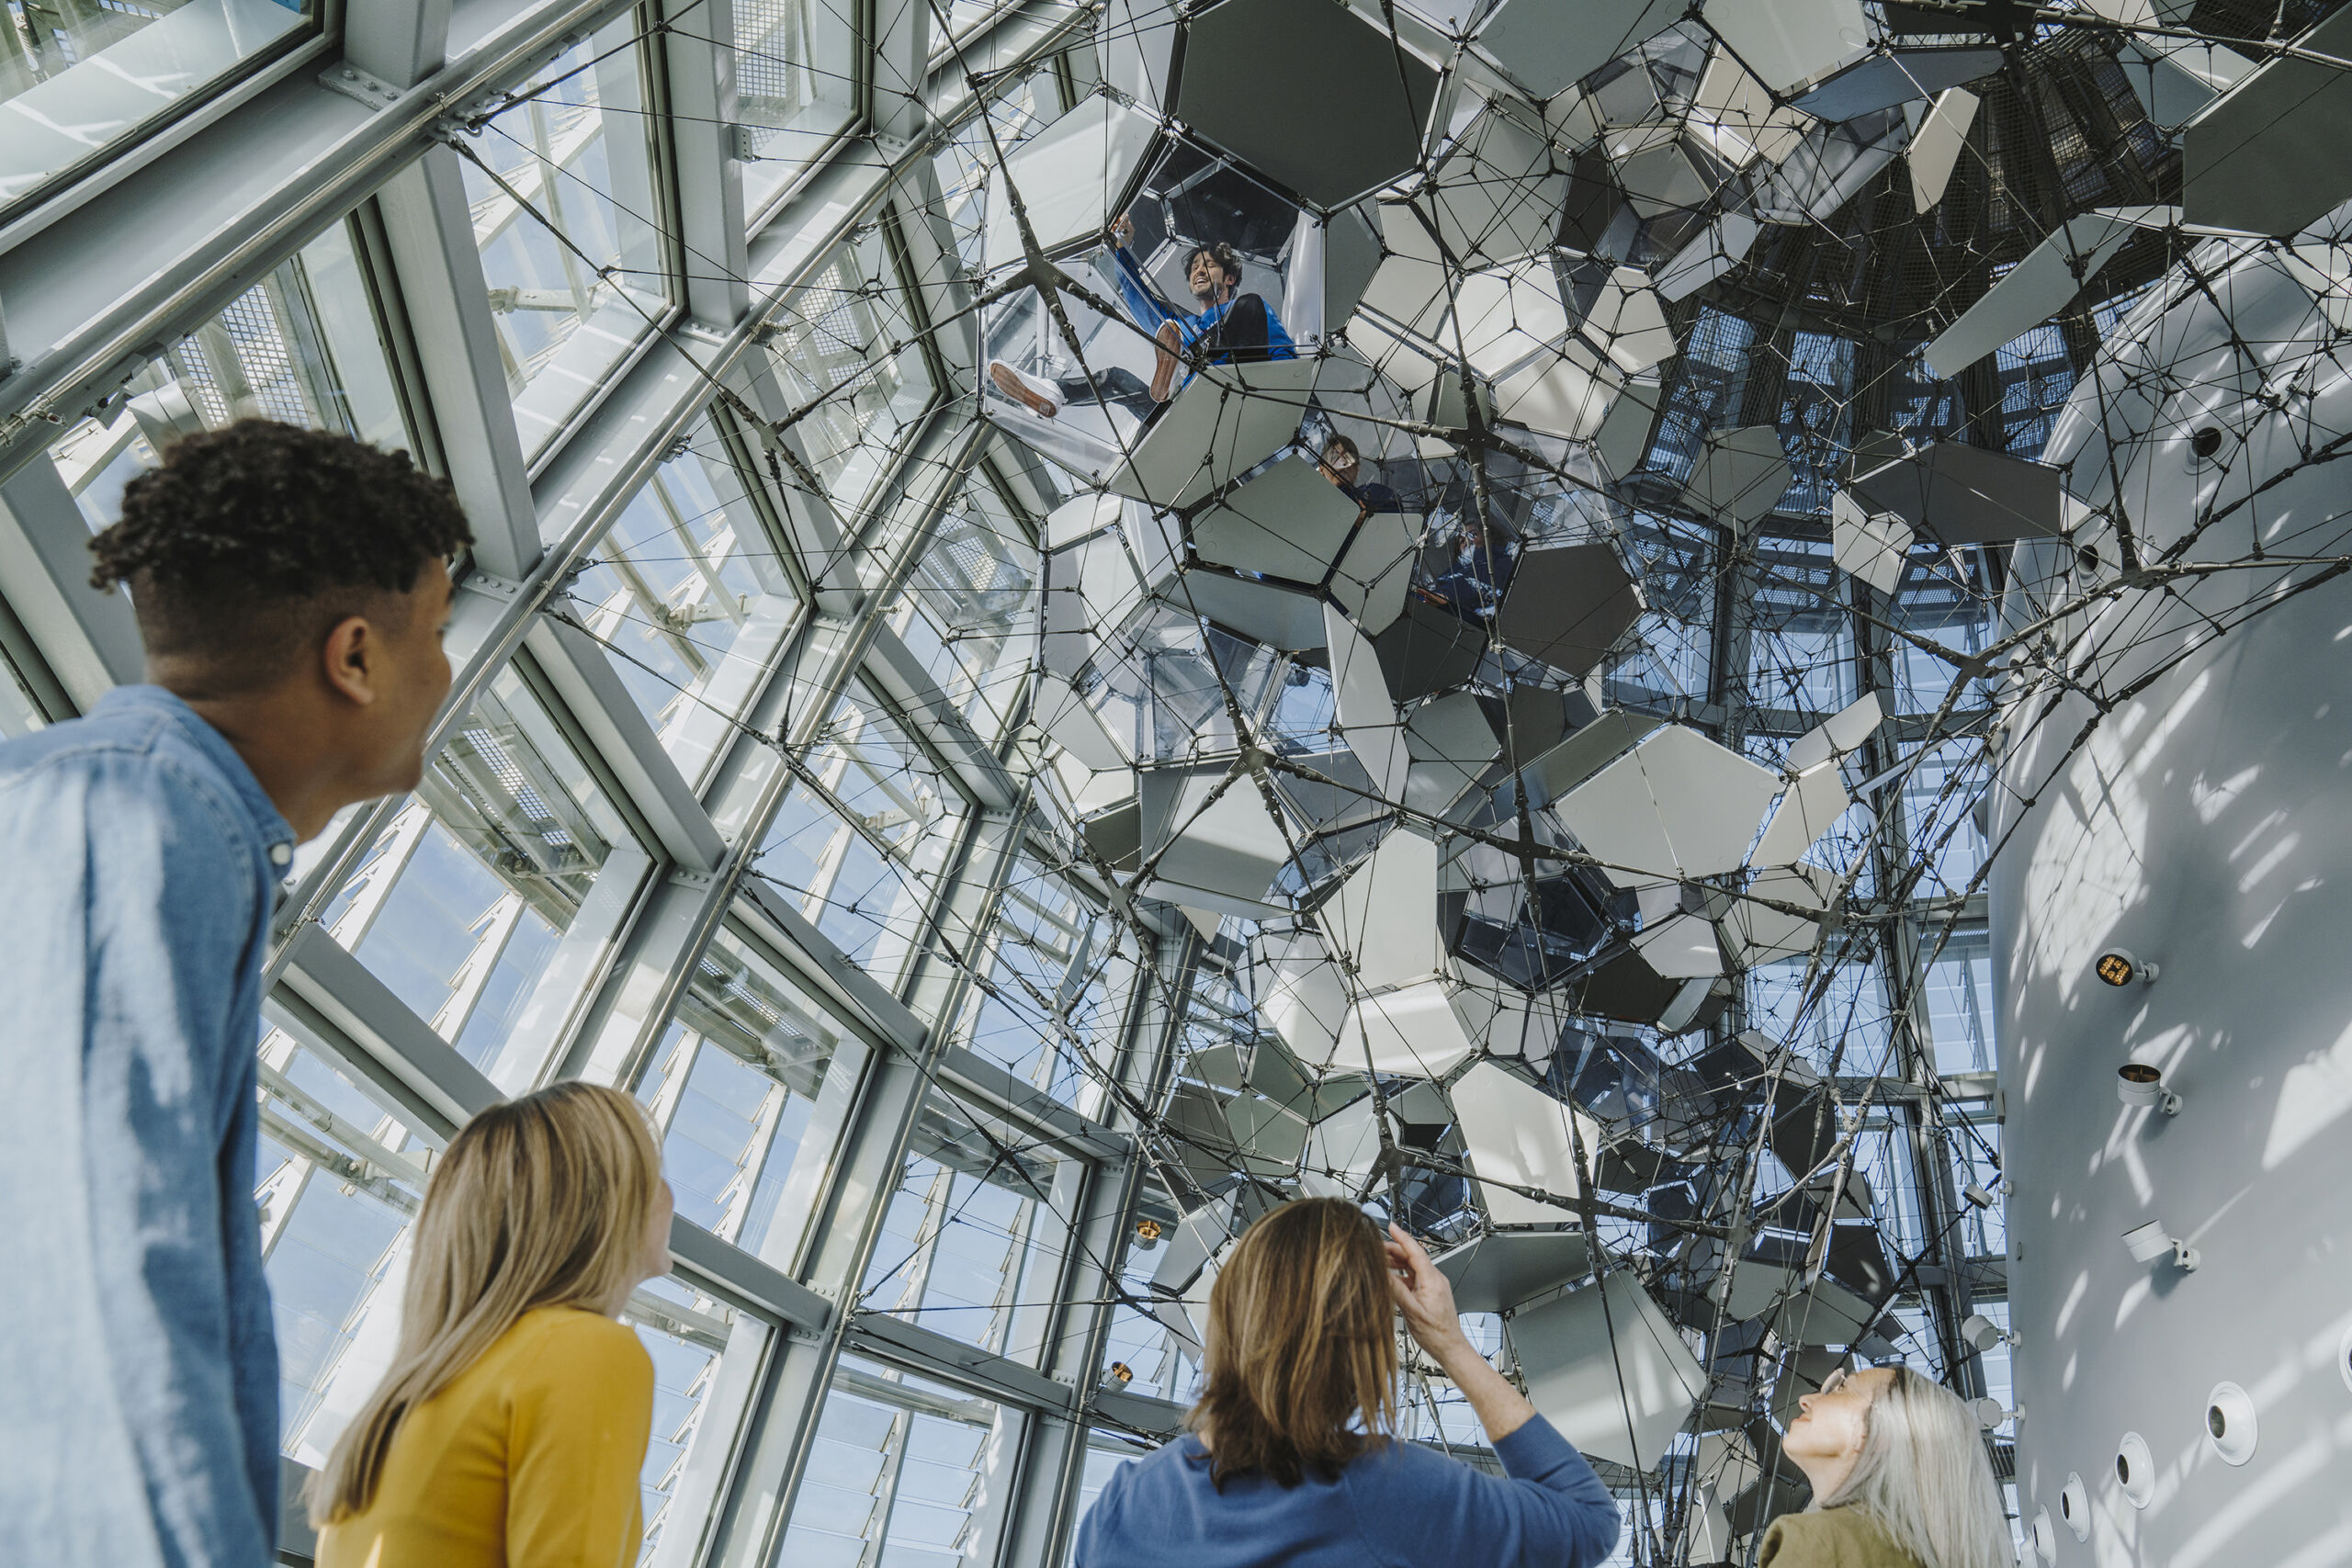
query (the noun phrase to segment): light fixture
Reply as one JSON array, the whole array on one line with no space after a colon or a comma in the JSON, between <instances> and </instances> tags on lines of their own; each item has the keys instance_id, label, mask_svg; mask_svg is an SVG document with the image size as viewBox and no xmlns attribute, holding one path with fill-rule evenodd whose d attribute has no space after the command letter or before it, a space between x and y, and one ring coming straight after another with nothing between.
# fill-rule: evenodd
<instances>
[{"instance_id":1,"label":"light fixture","mask_svg":"<svg viewBox=\"0 0 2352 1568\"><path fill-rule=\"evenodd\" d=\"M1125 1388L1133 1381L1134 1371L1126 1363L1114 1360L1105 1371L1103 1382L1106 1388Z\"/></svg>"},{"instance_id":2,"label":"light fixture","mask_svg":"<svg viewBox=\"0 0 2352 1568\"><path fill-rule=\"evenodd\" d=\"M2182 1107L2181 1096L2164 1086L2162 1069L2153 1064L2134 1061L2122 1064L2118 1070L2117 1092L2119 1100L2124 1104L2156 1108L2167 1116L2177 1116Z\"/></svg>"},{"instance_id":3,"label":"light fixture","mask_svg":"<svg viewBox=\"0 0 2352 1568\"><path fill-rule=\"evenodd\" d=\"M1960 1330L1961 1337L1981 1352L1988 1350L1997 1345L2015 1346L2018 1342L2018 1336L2006 1330L1984 1314L1973 1314L1963 1321Z\"/></svg>"},{"instance_id":4,"label":"light fixture","mask_svg":"<svg viewBox=\"0 0 2352 1568\"><path fill-rule=\"evenodd\" d=\"M2089 1531L2089 1503L2086 1487L2078 1473L2069 1472L2060 1495L2060 1512L2077 1541L2086 1540Z\"/></svg>"},{"instance_id":5,"label":"light fixture","mask_svg":"<svg viewBox=\"0 0 2352 1568\"><path fill-rule=\"evenodd\" d=\"M1145 1216L1137 1221L1136 1230L1136 1240L1139 1248L1148 1250L1159 1243L1163 1234L1162 1226L1157 1220Z\"/></svg>"},{"instance_id":6,"label":"light fixture","mask_svg":"<svg viewBox=\"0 0 2352 1568\"><path fill-rule=\"evenodd\" d=\"M2136 981L2143 984L2153 984L2158 976L2158 967L2153 964L2143 964L2128 950L2117 947L2103 950L2095 960L2093 974L2107 986L2121 988Z\"/></svg>"},{"instance_id":7,"label":"light fixture","mask_svg":"<svg viewBox=\"0 0 2352 1568\"><path fill-rule=\"evenodd\" d=\"M2152 1452L2144 1438L2135 1432L2127 1432L2119 1444L2114 1463L2118 1482L2126 1498L2136 1507L2144 1508L2152 1499L2155 1476L2155 1468Z\"/></svg>"},{"instance_id":8,"label":"light fixture","mask_svg":"<svg viewBox=\"0 0 2352 1568\"><path fill-rule=\"evenodd\" d=\"M2167 1258L2183 1272L2195 1271L2199 1265L2200 1258L2197 1249L2167 1234L2161 1222L2153 1221L2123 1233L2122 1239L2134 1261L2150 1263Z\"/></svg>"},{"instance_id":9,"label":"light fixture","mask_svg":"<svg viewBox=\"0 0 2352 1568\"><path fill-rule=\"evenodd\" d=\"M2206 1438L2217 1455L2232 1466L2243 1466L2254 1456L2258 1438L2256 1415L2249 1394L2234 1382L2216 1383L2209 1397L2205 1418Z\"/></svg>"}]
</instances>

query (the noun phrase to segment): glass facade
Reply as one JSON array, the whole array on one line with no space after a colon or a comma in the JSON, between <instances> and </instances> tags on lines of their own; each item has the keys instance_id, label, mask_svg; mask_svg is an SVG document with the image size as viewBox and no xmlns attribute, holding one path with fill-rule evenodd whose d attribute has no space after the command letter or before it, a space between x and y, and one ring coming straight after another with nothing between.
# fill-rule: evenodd
<instances>
[{"instance_id":1,"label":"glass facade","mask_svg":"<svg viewBox=\"0 0 2352 1568\"><path fill-rule=\"evenodd\" d=\"M73 389L7 471L48 479L74 549L175 437L254 415L345 432L439 468L460 409L513 424L517 471L450 476L537 515L500 520L547 549L520 583L466 574L456 698L415 791L347 814L299 860L277 941L262 1059L264 1234L282 1354L285 1455L315 1467L385 1364L442 1104L585 1075L634 1093L656 1125L688 1247L626 1314L657 1366L656 1423L642 1477L647 1563L1042 1568L1118 1465L1167 1438L1197 1387L1206 1284L1160 1278L1171 1230L1220 1202L1239 1221L1330 1151L1307 1128L1372 1091L1365 1074L1305 1063L1252 970L1270 906L1137 905L1142 804L1125 764L1268 759L1268 791L1351 768L1331 659L1187 615L1131 616L1136 669L1059 668L1039 635L1053 599L1049 517L1080 483L975 419L978 321L1015 316L936 257L976 265L1002 180L981 116L1012 149L1091 89L1080 7L940 6L958 39L1051 21L1056 47L970 84L932 37L933 135L899 156L870 138L876 17L845 0L738 0L730 6L606 13L515 54L457 136L473 247L447 261L497 361L458 378L418 349L379 209L364 190L255 270L141 321L110 387ZM1991 953L1983 911L1990 692L1902 635L1974 654L1996 642L1997 551L1915 547L1893 594L1862 595L1820 520L1868 423L2039 453L2078 369L2055 326L2020 336L1964 386L1849 335L1776 326L1710 301L1685 307L1637 479L1609 493L1562 484L1511 513L1529 546L1611 544L1640 587L1632 628L1579 689L1606 705L1693 727L1774 770L1800 737L1868 693L1892 716L1840 816L1800 863L1847 900L1817 953L1784 951L1727 977L1698 1032L1595 1020L1513 1061L1531 1091L1591 1101L1594 1064L1647 1054L1653 1081L1615 1090L1620 1160L1657 1156L1705 1052L1758 1030L1840 1085L1878 1084L1851 1148L1888 1246L1951 1277L2003 1254L2001 1213L1953 1198L1999 1182ZM153 105L90 107L71 155L0 134L0 213L313 25L276 0L44 6L9 1L0 30L0 127L119 78L112 62L220 17L213 55L188 54ZM70 717L89 650L16 555L0 551L0 736ZM1398 1078L1395 1169L1370 1201L1452 1243L1486 1225L1443 1097ZM1779 431L1792 475L1773 513L1745 531L1697 512L1680 491L1713 432L1751 423ZM725 115L748 236L695 231L676 140ZM1705 1201L1703 1174L1663 1161L1598 1234L1662 1274L1671 1224L1632 1216ZM1955 1294L1911 1275L1894 1296L1889 1349L1947 1375ZM1337 807L1306 832L1270 898L1311 892L1379 838ZM1419 1371L1407 1388L1407 1437L1462 1450L1482 1440L1458 1390ZM681 321L689 286L780 255L735 327ZM1048 672L1101 715L1115 765L1080 757L1047 720ZM681 105L677 51L707 42L732 70L705 115ZM1503 1319L1476 1314L1478 1348L1509 1365ZM1765 1168L1759 1198L1800 1192L1808 1171ZM1672 1468L1608 1477L1635 1505ZM1984 1390L2007 1400L2007 1359L1984 1358ZM1913 740L1945 704L1958 718L1933 745ZM8 525L38 521L7 488Z\"/></svg>"}]
</instances>

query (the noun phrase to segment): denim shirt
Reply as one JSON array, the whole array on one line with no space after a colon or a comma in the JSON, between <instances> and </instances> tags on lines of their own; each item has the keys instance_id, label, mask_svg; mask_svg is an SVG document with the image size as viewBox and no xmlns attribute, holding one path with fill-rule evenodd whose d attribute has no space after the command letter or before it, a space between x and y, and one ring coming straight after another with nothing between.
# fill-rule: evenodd
<instances>
[{"instance_id":1,"label":"denim shirt","mask_svg":"<svg viewBox=\"0 0 2352 1568\"><path fill-rule=\"evenodd\" d=\"M86 716L0 746L0 1564L254 1568L274 1560L277 1509L277 1360L254 1201L261 970L274 893L294 834L231 745L180 700L158 687L131 685L109 692Z\"/></svg>"}]
</instances>

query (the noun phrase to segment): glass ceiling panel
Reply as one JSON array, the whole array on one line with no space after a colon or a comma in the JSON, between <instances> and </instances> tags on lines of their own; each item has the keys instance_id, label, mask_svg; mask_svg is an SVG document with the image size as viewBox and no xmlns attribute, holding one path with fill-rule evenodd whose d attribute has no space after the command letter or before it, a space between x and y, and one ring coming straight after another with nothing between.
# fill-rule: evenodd
<instances>
[{"instance_id":1,"label":"glass ceiling panel","mask_svg":"<svg viewBox=\"0 0 2352 1568\"><path fill-rule=\"evenodd\" d=\"M55 187L139 134L186 111L315 28L313 0L11 0L0 8L0 214Z\"/></svg>"},{"instance_id":2,"label":"glass ceiling panel","mask_svg":"<svg viewBox=\"0 0 2352 1568\"><path fill-rule=\"evenodd\" d=\"M752 495L706 418L627 504L572 584L571 594L577 621L610 650L618 677L690 783L700 783L738 733L735 721L761 689L800 607Z\"/></svg>"},{"instance_id":3,"label":"glass ceiling panel","mask_svg":"<svg viewBox=\"0 0 2352 1568\"><path fill-rule=\"evenodd\" d=\"M763 226L775 201L824 148L856 119L860 73L854 8L840 0L737 0L733 7L735 78L746 159L743 166L744 209L752 231Z\"/></svg>"},{"instance_id":4,"label":"glass ceiling panel","mask_svg":"<svg viewBox=\"0 0 2352 1568\"><path fill-rule=\"evenodd\" d=\"M493 679L429 768L415 795L398 811L320 919L328 931L463 1055L509 1089L531 1083L582 999L599 953L653 862L515 668Z\"/></svg>"},{"instance_id":5,"label":"glass ceiling panel","mask_svg":"<svg viewBox=\"0 0 2352 1568\"><path fill-rule=\"evenodd\" d=\"M641 61L632 18L626 16L560 55L541 73L542 88L491 118L469 142L462 171L506 380L526 458L537 457L633 348L669 315L672 280L660 223Z\"/></svg>"},{"instance_id":6,"label":"glass ceiling panel","mask_svg":"<svg viewBox=\"0 0 2352 1568\"><path fill-rule=\"evenodd\" d=\"M94 532L118 520L122 487L180 435L224 426L242 417L263 417L312 428L332 429L390 450L418 451L352 223L336 222L200 327L175 342L51 446L51 457Z\"/></svg>"},{"instance_id":7,"label":"glass ceiling panel","mask_svg":"<svg viewBox=\"0 0 2352 1568\"><path fill-rule=\"evenodd\" d=\"M795 412L809 412L797 429L849 531L859 533L878 511L868 512L867 499L912 422L932 404L936 389L886 243L877 230L842 247L775 319L767 349Z\"/></svg>"}]
</instances>

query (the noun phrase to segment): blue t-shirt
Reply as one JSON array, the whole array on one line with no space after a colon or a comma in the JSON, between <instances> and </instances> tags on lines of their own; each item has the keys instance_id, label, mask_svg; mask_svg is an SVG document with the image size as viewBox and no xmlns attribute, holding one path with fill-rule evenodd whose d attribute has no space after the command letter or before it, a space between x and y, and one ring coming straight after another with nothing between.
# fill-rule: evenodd
<instances>
[{"instance_id":1,"label":"blue t-shirt","mask_svg":"<svg viewBox=\"0 0 2352 1568\"><path fill-rule=\"evenodd\" d=\"M1394 1443L1366 1450L1330 1481L1311 1472L1289 1490L1257 1472L1228 1476L1221 1492L1213 1484L1206 1450L1190 1434L1115 1472L1080 1527L1075 1560L1079 1568L1586 1568L1603 1560L1617 1542L1620 1522L1617 1505L1583 1457L1540 1415L1494 1446L1508 1478L1493 1476L1414 1443Z\"/></svg>"}]
</instances>

